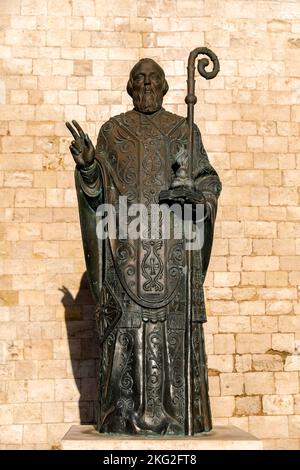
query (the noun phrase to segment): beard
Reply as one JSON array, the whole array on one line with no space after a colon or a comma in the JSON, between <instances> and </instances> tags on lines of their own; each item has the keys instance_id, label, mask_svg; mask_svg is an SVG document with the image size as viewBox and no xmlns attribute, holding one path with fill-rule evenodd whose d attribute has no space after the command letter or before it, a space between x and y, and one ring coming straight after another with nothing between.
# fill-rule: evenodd
<instances>
[{"instance_id":1,"label":"beard","mask_svg":"<svg viewBox=\"0 0 300 470\"><path fill-rule=\"evenodd\" d=\"M133 101L134 107L137 111L148 114L152 113L159 110L161 108L163 100L163 94L152 89L151 90L147 90L141 89L143 90L133 90Z\"/></svg>"}]
</instances>

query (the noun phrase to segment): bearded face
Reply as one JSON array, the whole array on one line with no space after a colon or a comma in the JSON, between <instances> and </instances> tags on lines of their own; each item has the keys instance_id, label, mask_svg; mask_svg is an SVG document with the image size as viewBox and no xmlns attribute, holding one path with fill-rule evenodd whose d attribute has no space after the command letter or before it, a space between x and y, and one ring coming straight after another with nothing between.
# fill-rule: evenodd
<instances>
[{"instance_id":1,"label":"bearded face","mask_svg":"<svg viewBox=\"0 0 300 470\"><path fill-rule=\"evenodd\" d=\"M164 79L158 66L153 62L143 62L134 70L133 77L133 86L132 95L134 107L137 111L148 114L154 113L161 108L163 100L163 81Z\"/></svg>"}]
</instances>

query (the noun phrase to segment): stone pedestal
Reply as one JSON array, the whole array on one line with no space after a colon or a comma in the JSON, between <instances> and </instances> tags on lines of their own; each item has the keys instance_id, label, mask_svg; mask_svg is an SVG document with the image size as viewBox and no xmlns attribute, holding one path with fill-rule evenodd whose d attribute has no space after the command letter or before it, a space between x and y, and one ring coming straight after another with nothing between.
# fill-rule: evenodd
<instances>
[{"instance_id":1,"label":"stone pedestal","mask_svg":"<svg viewBox=\"0 0 300 470\"><path fill-rule=\"evenodd\" d=\"M63 450L125 450L158 450L162 451L167 450L248 450L262 450L262 442L254 436L234 426L215 426L211 432L191 437L179 436L156 437L152 436L147 437L143 436L130 436L102 435L96 432L93 426L89 425L77 425L71 427L62 440L61 446Z\"/></svg>"}]
</instances>

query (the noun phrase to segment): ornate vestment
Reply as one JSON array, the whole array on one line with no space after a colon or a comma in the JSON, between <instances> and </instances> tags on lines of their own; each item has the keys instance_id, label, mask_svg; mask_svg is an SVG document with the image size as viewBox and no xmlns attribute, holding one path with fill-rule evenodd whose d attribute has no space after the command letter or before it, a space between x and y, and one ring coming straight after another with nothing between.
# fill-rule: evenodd
<instances>
[{"instance_id":1,"label":"ornate vestment","mask_svg":"<svg viewBox=\"0 0 300 470\"><path fill-rule=\"evenodd\" d=\"M97 419L97 428L100 432L126 434L142 433L177 434L184 433L185 417L185 346L184 342L186 323L186 251L184 238L178 239L98 239L96 233L97 218L95 209L103 202L115 205L117 218L120 212L119 197L126 196L128 209L134 204L143 203L146 207L159 202L159 192L169 189L176 172L176 156L182 146L188 148L188 128L186 119L161 109L152 115L143 114L134 110L112 118L101 127L97 141L96 160L90 168L75 172L84 249L89 280L97 304L96 319L102 347L99 376L99 403ZM209 431L211 426L206 360L202 324L206 319L203 291L203 284L210 257L218 198L221 186L218 176L210 164L202 144L200 132L195 125L194 132L194 167L192 172L196 187L205 197L204 245L201 250L192 251L192 278L193 296L192 333L193 405L194 427L196 432Z\"/></svg>"}]
</instances>

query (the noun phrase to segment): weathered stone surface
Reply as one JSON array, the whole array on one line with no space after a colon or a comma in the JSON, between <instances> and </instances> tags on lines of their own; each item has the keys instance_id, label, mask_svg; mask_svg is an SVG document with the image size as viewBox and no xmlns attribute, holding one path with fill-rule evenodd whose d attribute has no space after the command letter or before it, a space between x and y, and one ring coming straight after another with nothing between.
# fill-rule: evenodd
<instances>
[{"instance_id":1,"label":"weathered stone surface","mask_svg":"<svg viewBox=\"0 0 300 470\"><path fill-rule=\"evenodd\" d=\"M243 416L260 415L262 410L261 401L261 397L259 396L246 396L242 397L236 397L236 402L235 410L234 414L237 416Z\"/></svg>"},{"instance_id":2,"label":"weathered stone surface","mask_svg":"<svg viewBox=\"0 0 300 470\"><path fill-rule=\"evenodd\" d=\"M294 400L292 395L269 395L263 397L263 412L268 415L289 415L294 413Z\"/></svg>"},{"instance_id":3,"label":"weathered stone surface","mask_svg":"<svg viewBox=\"0 0 300 470\"><path fill-rule=\"evenodd\" d=\"M211 267L206 280L208 321L205 327L214 420L226 420L263 438L266 449L299 449L299 384L300 356L297 347L300 332L299 299L300 270L299 187L300 158L299 135L300 110L298 93L300 72L298 38L300 31L298 2L259 0L252 9L242 1L156 1L118 0L110 4L104 0L75 1L59 0L1 1L1 55L3 67L0 84L0 133L2 140L0 163L0 256L1 260L0 297L0 448L44 448L58 444L72 421L79 422L77 385L73 378L72 359L78 373L84 374L77 361L87 365L87 375L93 369L85 362L97 356L92 337L92 321L85 331L86 318L91 319L91 308L84 309L77 296L84 267L73 179L73 164L68 153L69 137L63 123L65 119L78 119L95 142L99 126L112 115L126 111L131 105L125 91L128 72L135 61L143 56L153 57L165 68L172 95L165 108L185 116L185 67L189 49L206 44L217 51L221 61L221 72L214 82L197 81L198 103L194 110L205 146L223 182ZM66 294L69 307L60 302ZM60 291L65 286L69 294Z\"/></svg>"},{"instance_id":4,"label":"weathered stone surface","mask_svg":"<svg viewBox=\"0 0 300 470\"><path fill-rule=\"evenodd\" d=\"M115 450L135 449L144 450L158 449L163 451L164 450L182 449L187 450L191 449L195 450L213 450L217 449L221 450L246 449L258 450L262 449L262 442L246 432L231 425L223 426L214 426L214 432L198 436L190 437L172 436L162 439L157 438L147 439L142 436L137 437L133 436L113 437L97 434L92 426L72 426L63 438L62 445L62 450L104 450L108 449Z\"/></svg>"}]
</instances>

